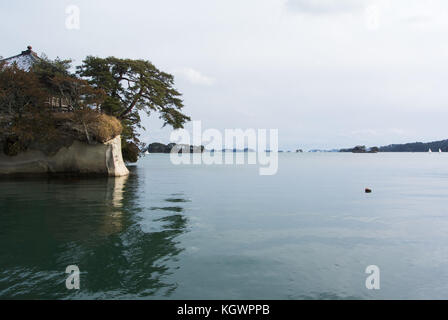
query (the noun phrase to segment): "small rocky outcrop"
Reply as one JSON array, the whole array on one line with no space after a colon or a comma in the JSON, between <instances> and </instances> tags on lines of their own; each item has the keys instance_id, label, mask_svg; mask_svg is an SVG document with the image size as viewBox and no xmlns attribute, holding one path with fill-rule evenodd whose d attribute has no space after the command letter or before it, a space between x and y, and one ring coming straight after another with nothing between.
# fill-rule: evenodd
<instances>
[{"instance_id":1,"label":"small rocky outcrop","mask_svg":"<svg viewBox=\"0 0 448 320\"><path fill-rule=\"evenodd\" d=\"M349 149L341 149L340 152L344 152L359 153L377 153L379 152L379 148L378 147L366 148L366 146L356 146L356 147Z\"/></svg>"},{"instance_id":2,"label":"small rocky outcrop","mask_svg":"<svg viewBox=\"0 0 448 320\"><path fill-rule=\"evenodd\" d=\"M160 143L153 143L148 146L147 152L150 153L165 153L167 154L172 152L183 153L203 153L206 147L202 146L197 146L182 144L177 144L171 143L167 145Z\"/></svg>"},{"instance_id":3,"label":"small rocky outcrop","mask_svg":"<svg viewBox=\"0 0 448 320\"><path fill-rule=\"evenodd\" d=\"M148 146L147 152L152 153L170 153L171 149L167 145L160 143L153 143Z\"/></svg>"}]
</instances>

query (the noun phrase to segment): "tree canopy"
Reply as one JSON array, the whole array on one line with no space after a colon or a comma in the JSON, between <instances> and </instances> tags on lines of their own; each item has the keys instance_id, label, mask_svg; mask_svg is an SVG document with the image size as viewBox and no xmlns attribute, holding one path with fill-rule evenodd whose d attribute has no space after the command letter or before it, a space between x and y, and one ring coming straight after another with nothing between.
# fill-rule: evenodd
<instances>
[{"instance_id":1,"label":"tree canopy","mask_svg":"<svg viewBox=\"0 0 448 320\"><path fill-rule=\"evenodd\" d=\"M141 60L121 59L113 57L103 58L88 56L77 69L78 75L87 80L93 87L104 91L107 97L100 107L101 111L120 119L123 125L123 142L124 148L131 148L135 151L137 146L142 146L139 140L138 129L142 128L141 123L140 112L144 112L149 116L153 113L158 113L164 124L169 125L176 129L182 127L190 118L182 113L183 103L180 93L174 88L174 76L161 71L148 61ZM128 149L125 156L129 153L136 153Z\"/></svg>"},{"instance_id":2,"label":"tree canopy","mask_svg":"<svg viewBox=\"0 0 448 320\"><path fill-rule=\"evenodd\" d=\"M22 123L45 113L44 118L50 119L54 118L54 111L59 107L74 114L73 118L78 120L85 125L85 121L100 118L93 116L91 112L95 112L116 118L121 122L122 147L124 159L129 162L136 162L144 145L139 139L139 129L143 129L141 122L141 114L151 115L156 112L163 121L164 126L169 125L176 129L181 128L190 118L182 113L183 103L180 92L175 89L173 76L158 69L149 61L141 60L121 59L113 57L103 58L89 56L73 72L72 61L57 59L53 61L44 57L37 62L29 72L21 70L15 65L8 67L0 65L0 114L11 127L3 129L13 133L12 127L17 126L21 119ZM29 116L23 118L24 113Z\"/></svg>"}]
</instances>

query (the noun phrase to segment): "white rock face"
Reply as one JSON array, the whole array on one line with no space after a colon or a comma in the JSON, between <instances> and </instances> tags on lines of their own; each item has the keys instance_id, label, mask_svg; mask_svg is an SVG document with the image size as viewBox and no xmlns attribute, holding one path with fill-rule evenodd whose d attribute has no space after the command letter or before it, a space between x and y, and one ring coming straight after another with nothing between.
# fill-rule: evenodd
<instances>
[{"instance_id":1,"label":"white rock face","mask_svg":"<svg viewBox=\"0 0 448 320\"><path fill-rule=\"evenodd\" d=\"M29 150L13 157L0 153L0 175L11 175L18 174L22 175L31 174L85 174L115 176L127 176L129 172L124 163L121 151L121 137L118 136L104 144L100 143L92 145L75 140L69 148L61 148L55 155L49 156L38 150Z\"/></svg>"},{"instance_id":2,"label":"white rock face","mask_svg":"<svg viewBox=\"0 0 448 320\"><path fill-rule=\"evenodd\" d=\"M126 176L130 174L124 163L122 155L121 144L121 138L122 137L118 136L104 144L109 147L106 156L106 163L108 170L109 176Z\"/></svg>"}]
</instances>

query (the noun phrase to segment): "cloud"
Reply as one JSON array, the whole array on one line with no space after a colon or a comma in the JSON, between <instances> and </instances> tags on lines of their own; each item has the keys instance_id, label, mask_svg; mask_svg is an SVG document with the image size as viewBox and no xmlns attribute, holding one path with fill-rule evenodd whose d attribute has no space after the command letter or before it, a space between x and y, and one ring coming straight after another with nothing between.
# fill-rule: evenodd
<instances>
[{"instance_id":1,"label":"cloud","mask_svg":"<svg viewBox=\"0 0 448 320\"><path fill-rule=\"evenodd\" d=\"M281 149L294 148L299 141L302 149L346 147L358 144L379 145L412 141L432 141L447 137L446 127L448 92L446 88L448 44L441 40L448 32L448 0L259 0L193 1L177 0L164 1L118 0L34 1L18 0L0 3L0 27L11 32L2 33L3 45L0 51L5 56L12 56L31 43L39 53L45 52L50 57L74 58L77 66L87 55L124 57L149 60L162 70L174 74L176 87L184 94L185 106L184 112L194 119L200 119L212 128L279 128ZM65 6L74 1L81 9L81 30L74 32L65 29ZM152 130L163 126L156 115L145 121L148 140L168 142L171 128L167 127L160 132ZM152 41L141 41L140 33ZM400 128L405 132L393 131L389 128ZM151 11L151 19L146 18Z\"/></svg>"},{"instance_id":2,"label":"cloud","mask_svg":"<svg viewBox=\"0 0 448 320\"><path fill-rule=\"evenodd\" d=\"M289 10L293 11L297 11L305 13L318 14L341 13L361 10L365 8L370 2L369 0L288 0L286 5Z\"/></svg>"},{"instance_id":3,"label":"cloud","mask_svg":"<svg viewBox=\"0 0 448 320\"><path fill-rule=\"evenodd\" d=\"M175 70L174 73L175 74L193 84L197 85L201 85L210 86L214 84L216 80L212 78L204 75L198 71L192 68L186 67L188 68L183 68Z\"/></svg>"}]
</instances>

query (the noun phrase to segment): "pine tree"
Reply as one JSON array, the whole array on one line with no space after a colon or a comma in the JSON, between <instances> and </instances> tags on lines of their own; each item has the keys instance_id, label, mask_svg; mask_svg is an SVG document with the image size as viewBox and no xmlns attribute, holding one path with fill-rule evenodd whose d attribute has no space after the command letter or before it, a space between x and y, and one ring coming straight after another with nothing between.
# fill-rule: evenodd
<instances>
[{"instance_id":1,"label":"pine tree","mask_svg":"<svg viewBox=\"0 0 448 320\"><path fill-rule=\"evenodd\" d=\"M123 155L127 161L133 162L137 161L140 150L144 145L139 140L138 129L144 129L141 124L140 111L150 115L154 112L158 113L165 125L169 125L176 129L182 127L190 118L182 113L183 103L181 95L174 87L174 77L167 73L160 71L150 61L141 60L121 59L113 57L101 58L89 56L84 60L82 65L78 67L78 75L88 80L93 87L103 90L107 96L101 107L101 111L118 118L122 123L123 128L122 139Z\"/></svg>"}]
</instances>

